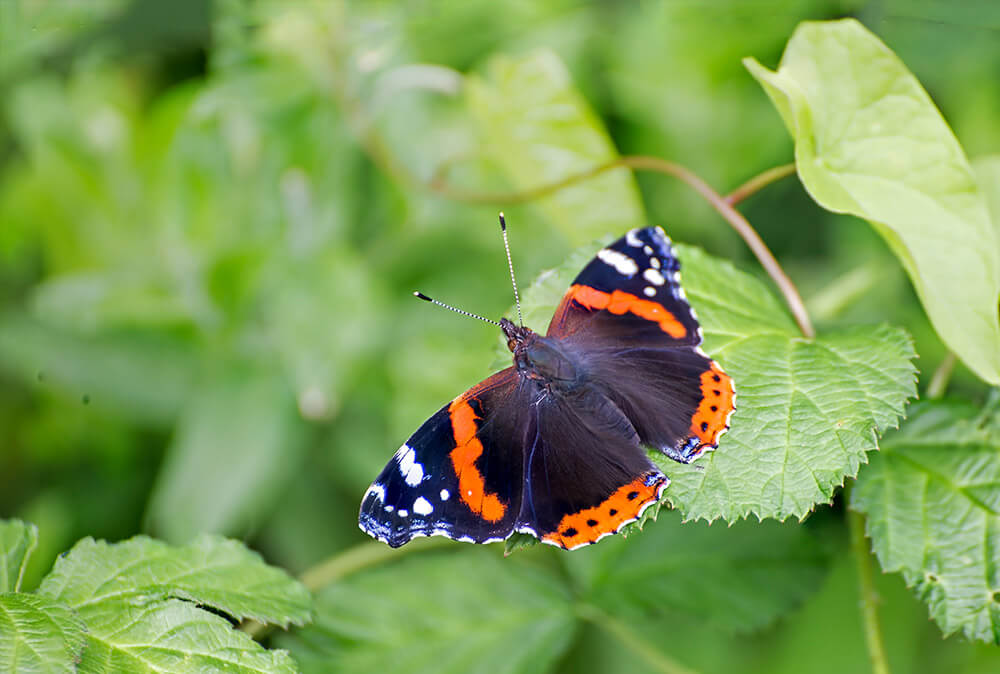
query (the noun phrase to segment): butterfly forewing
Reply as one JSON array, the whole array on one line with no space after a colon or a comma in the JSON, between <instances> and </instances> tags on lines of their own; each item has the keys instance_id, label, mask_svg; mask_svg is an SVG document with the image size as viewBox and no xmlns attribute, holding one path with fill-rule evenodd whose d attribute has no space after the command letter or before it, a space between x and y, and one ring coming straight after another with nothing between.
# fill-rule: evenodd
<instances>
[{"instance_id":1,"label":"butterfly forewing","mask_svg":"<svg viewBox=\"0 0 1000 674\"><path fill-rule=\"evenodd\" d=\"M518 378L512 367L494 375L443 407L422 425L400 448L365 494L359 518L360 527L375 538L397 547L418 536L440 535L459 540L481 543L504 539L513 531L520 504L523 478L522 455L523 440L515 437L524 405L519 404Z\"/></svg>"}]
</instances>

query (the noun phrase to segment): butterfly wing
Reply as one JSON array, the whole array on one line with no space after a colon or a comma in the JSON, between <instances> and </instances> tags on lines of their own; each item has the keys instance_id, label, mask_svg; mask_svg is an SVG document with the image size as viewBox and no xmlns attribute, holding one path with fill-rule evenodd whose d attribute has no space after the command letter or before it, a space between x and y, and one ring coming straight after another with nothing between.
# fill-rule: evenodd
<instances>
[{"instance_id":1,"label":"butterfly wing","mask_svg":"<svg viewBox=\"0 0 1000 674\"><path fill-rule=\"evenodd\" d=\"M546 336L560 338L609 343L613 345L690 346L700 345L702 339L699 325L680 285L680 264L673 252L669 239L660 227L631 230L623 237L600 251L578 275L563 298L550 323Z\"/></svg>"},{"instance_id":2,"label":"butterfly wing","mask_svg":"<svg viewBox=\"0 0 1000 674\"><path fill-rule=\"evenodd\" d=\"M670 480L653 465L640 445L637 431L618 407L596 390L588 389L571 396L547 396L531 407L529 426L530 441L525 445L525 488L517 530L535 535L544 542L569 549L592 543L618 531L626 524L637 519L647 507L658 501Z\"/></svg>"},{"instance_id":3,"label":"butterfly wing","mask_svg":"<svg viewBox=\"0 0 1000 674\"><path fill-rule=\"evenodd\" d=\"M680 265L662 228L635 229L601 251L577 276L555 313L548 330L548 336L563 340L579 349L593 379L632 422L642 442L656 448L673 459L687 464L717 446L735 407L735 389L730 377L698 348L702 340L699 323L680 286Z\"/></svg>"},{"instance_id":4,"label":"butterfly wing","mask_svg":"<svg viewBox=\"0 0 1000 674\"><path fill-rule=\"evenodd\" d=\"M523 445L528 424L522 421L529 407L515 370L510 367L490 377L446 405L426 421L399 449L367 491L362 501L359 517L360 529L395 548L418 536L442 535L457 540L482 543L505 539L513 530L520 509L523 483Z\"/></svg>"}]
</instances>

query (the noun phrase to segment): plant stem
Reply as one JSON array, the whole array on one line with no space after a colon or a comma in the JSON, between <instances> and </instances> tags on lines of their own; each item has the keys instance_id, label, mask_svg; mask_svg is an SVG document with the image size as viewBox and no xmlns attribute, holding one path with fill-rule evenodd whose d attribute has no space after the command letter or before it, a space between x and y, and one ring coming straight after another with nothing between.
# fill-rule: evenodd
<instances>
[{"instance_id":1,"label":"plant stem","mask_svg":"<svg viewBox=\"0 0 1000 674\"><path fill-rule=\"evenodd\" d=\"M395 549L381 543L367 542L356 545L329 557L300 574L299 579L311 593L315 593L336 581L358 571L413 553L441 547L451 542L447 538L437 537L429 537L412 541L402 549ZM256 640L270 632L270 626L248 619L239 628Z\"/></svg>"},{"instance_id":2,"label":"plant stem","mask_svg":"<svg viewBox=\"0 0 1000 674\"><path fill-rule=\"evenodd\" d=\"M632 651L642 657L654 670L663 674L697 674L692 670L687 668L667 656L639 636L635 630L615 619L594 606L587 604L579 604L576 608L577 616L599 627L615 637Z\"/></svg>"},{"instance_id":3,"label":"plant stem","mask_svg":"<svg viewBox=\"0 0 1000 674\"><path fill-rule=\"evenodd\" d=\"M926 390L926 394L929 399L938 399L942 397L945 392L952 373L957 362L957 357L954 352L948 352L933 374L930 382Z\"/></svg>"},{"instance_id":4,"label":"plant stem","mask_svg":"<svg viewBox=\"0 0 1000 674\"><path fill-rule=\"evenodd\" d=\"M785 165L772 168L765 171L752 178L728 194L725 199L729 204L734 206L748 197L770 184L795 173L797 167L793 162Z\"/></svg>"},{"instance_id":5,"label":"plant stem","mask_svg":"<svg viewBox=\"0 0 1000 674\"><path fill-rule=\"evenodd\" d=\"M864 631L873 674L889 674L890 670L884 647L877 607L879 599L874 583L870 549L867 543L864 531L864 518L862 514L848 508L847 513L852 553L855 558L859 580L859 592Z\"/></svg>"},{"instance_id":6,"label":"plant stem","mask_svg":"<svg viewBox=\"0 0 1000 674\"><path fill-rule=\"evenodd\" d=\"M381 563L399 558L407 554L419 552L444 546L451 542L445 537L430 537L422 539L416 539L403 548L395 549L379 542L365 542L331 556L300 574L299 579L311 592L317 592L332 583L356 572Z\"/></svg>"},{"instance_id":7,"label":"plant stem","mask_svg":"<svg viewBox=\"0 0 1000 674\"><path fill-rule=\"evenodd\" d=\"M474 191L450 186L438 176L426 185L428 189L442 196L456 200L475 203L518 203L544 197L565 188L594 177L606 171L622 167L659 172L680 179L700 194L741 236L782 293L803 335L810 338L816 335L803 302L796 288L750 223L731 204L694 173L679 164L651 156L631 155L613 160L551 183L524 190L505 193ZM788 173L788 166L783 166L752 179L738 190L745 196Z\"/></svg>"}]
</instances>

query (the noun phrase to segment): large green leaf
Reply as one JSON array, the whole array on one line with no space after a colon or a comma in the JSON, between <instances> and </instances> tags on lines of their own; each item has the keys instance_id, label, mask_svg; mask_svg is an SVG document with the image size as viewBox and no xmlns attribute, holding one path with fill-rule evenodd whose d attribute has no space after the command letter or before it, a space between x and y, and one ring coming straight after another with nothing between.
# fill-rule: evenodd
<instances>
[{"instance_id":1,"label":"large green leaf","mask_svg":"<svg viewBox=\"0 0 1000 674\"><path fill-rule=\"evenodd\" d=\"M149 519L154 531L171 541L184 542L200 532L241 534L269 509L293 474L304 449L302 431L294 400L281 376L263 367L233 364L226 372L209 380L190 401L179 422L179 426L159 475L150 504Z\"/></svg>"},{"instance_id":2,"label":"large green leaf","mask_svg":"<svg viewBox=\"0 0 1000 674\"><path fill-rule=\"evenodd\" d=\"M1000 239L1000 154L976 158L972 163L981 189L985 196L988 204L994 229L997 233L998 242Z\"/></svg>"},{"instance_id":3,"label":"large green leaf","mask_svg":"<svg viewBox=\"0 0 1000 674\"><path fill-rule=\"evenodd\" d=\"M791 37L776 73L749 59L745 62L777 107L796 144L796 166L803 184L816 201L832 211L854 214L870 221L903 263L934 327L945 343L982 379L1000 385L1000 320L997 313L1000 296L1000 244L972 170L958 142L921 85L892 52L858 22L850 20L802 24Z\"/></svg>"},{"instance_id":4,"label":"large green leaf","mask_svg":"<svg viewBox=\"0 0 1000 674\"><path fill-rule=\"evenodd\" d=\"M85 644L85 626L69 607L45 597L29 594L0 592L0 671L23 674L34 673L53 673L74 672Z\"/></svg>"},{"instance_id":5,"label":"large green leaf","mask_svg":"<svg viewBox=\"0 0 1000 674\"><path fill-rule=\"evenodd\" d=\"M247 618L286 626L290 623L301 624L309 619L311 599L307 590L283 571L266 565L260 557L239 542L205 535L185 546L171 546L141 535L121 543L111 544L85 537L57 561L52 571L43 581L39 589L40 594L64 602L77 609L90 625L92 612L106 612L108 604L143 606L157 600L179 598L216 608L239 619Z\"/></svg>"},{"instance_id":6,"label":"large green leaf","mask_svg":"<svg viewBox=\"0 0 1000 674\"><path fill-rule=\"evenodd\" d=\"M481 126L482 150L486 159L500 167L516 189L530 189L557 181L614 159L617 154L600 120L575 88L564 65L553 52L542 50L515 57L496 57L490 61L485 77L469 76L466 81L468 109ZM635 182L630 172L623 168L605 173L574 187L563 189L536 202L544 214L573 242L579 244L614 229L644 225L644 217Z\"/></svg>"},{"instance_id":7,"label":"large green leaf","mask_svg":"<svg viewBox=\"0 0 1000 674\"><path fill-rule=\"evenodd\" d=\"M882 451L859 477L851 499L851 506L867 514L867 531L884 570L902 572L907 583L928 606L932 616L946 634L961 631L966 637L1000 644L1000 430L1000 415L995 409L986 414L967 404L936 402L917 405L901 429L883 439Z\"/></svg>"},{"instance_id":8,"label":"large green leaf","mask_svg":"<svg viewBox=\"0 0 1000 674\"><path fill-rule=\"evenodd\" d=\"M868 452L877 449L879 433L896 424L907 400L916 393L912 345L904 330L886 326L866 326L825 334L811 340L801 337L781 304L761 281L691 246L675 246L682 263L682 283L703 327L706 351L718 360L734 380L738 398L730 429L716 451L691 466L674 463L657 454L653 455L673 481L665 497L689 519L733 520L753 514L760 518L804 517L816 504L828 502L846 477L856 475ZM590 246L574 253L565 265L544 274L524 294L524 306L535 330L544 330L558 299L596 247Z\"/></svg>"},{"instance_id":9,"label":"large green leaf","mask_svg":"<svg viewBox=\"0 0 1000 674\"><path fill-rule=\"evenodd\" d=\"M322 591L317 598L315 623L282 640L306 672L405 672L411 673L546 672L572 639L574 619L565 582L557 576L514 559L499 559L495 550L466 549L453 554L421 556L353 576Z\"/></svg>"},{"instance_id":10,"label":"large green leaf","mask_svg":"<svg viewBox=\"0 0 1000 674\"><path fill-rule=\"evenodd\" d=\"M29 558L37 543L38 531L36 525L16 520L0 520L0 592L19 592L22 578Z\"/></svg>"},{"instance_id":11,"label":"large green leaf","mask_svg":"<svg viewBox=\"0 0 1000 674\"><path fill-rule=\"evenodd\" d=\"M765 522L761 523L739 522L729 527L701 522L682 523L678 513L662 512L655 526L648 526L642 535L614 538L564 557L583 589L582 600L597 606L604 612L623 618L626 622L651 621L664 627L675 621L696 622L710 629L739 633L763 627L805 599L817 588L826 571L828 546L817 540L806 527L791 523Z\"/></svg>"},{"instance_id":12,"label":"large green leaf","mask_svg":"<svg viewBox=\"0 0 1000 674\"><path fill-rule=\"evenodd\" d=\"M199 360L187 343L150 332L86 335L61 329L16 313L0 315L0 369L33 383L40 380L80 397L85 395L97 405L110 407L140 421L159 424L172 423L183 406L197 372Z\"/></svg>"},{"instance_id":13,"label":"large green leaf","mask_svg":"<svg viewBox=\"0 0 1000 674\"><path fill-rule=\"evenodd\" d=\"M78 671L85 673L126 672L138 674L158 674L164 672L202 672L244 674L291 674L300 670L286 651L264 649L247 634L233 628L225 619L186 602L174 599L151 600L139 598L132 601L116 600L101 602L86 611L88 642Z\"/></svg>"}]
</instances>

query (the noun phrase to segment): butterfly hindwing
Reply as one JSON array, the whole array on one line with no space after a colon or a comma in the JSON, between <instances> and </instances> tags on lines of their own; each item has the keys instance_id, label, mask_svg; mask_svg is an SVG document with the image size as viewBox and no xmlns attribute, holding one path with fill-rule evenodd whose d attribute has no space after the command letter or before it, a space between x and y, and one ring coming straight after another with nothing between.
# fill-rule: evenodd
<instances>
[{"instance_id":1,"label":"butterfly hindwing","mask_svg":"<svg viewBox=\"0 0 1000 674\"><path fill-rule=\"evenodd\" d=\"M680 284L680 264L665 233L656 226L631 231L599 252L576 278L555 313L547 334L582 348L589 372L634 424L642 442L680 462L689 463L717 445L735 407L735 390L730 377L698 347L702 340L701 329Z\"/></svg>"},{"instance_id":2,"label":"butterfly hindwing","mask_svg":"<svg viewBox=\"0 0 1000 674\"><path fill-rule=\"evenodd\" d=\"M512 367L492 376L443 407L422 425L401 447L369 488L362 502L359 518L360 528L396 548L417 536L443 535L453 539L481 543L504 539L513 531L520 505L523 477L521 442L512 437L521 415L517 392L518 378Z\"/></svg>"},{"instance_id":3,"label":"butterfly hindwing","mask_svg":"<svg viewBox=\"0 0 1000 674\"><path fill-rule=\"evenodd\" d=\"M645 508L658 501L669 480L653 465L640 445L638 435L630 422L612 401L596 391L588 390L579 395L547 398L532 408L531 440L526 446L525 471L525 492L517 531L531 533L547 543L570 549L596 542L638 518Z\"/></svg>"}]
</instances>

